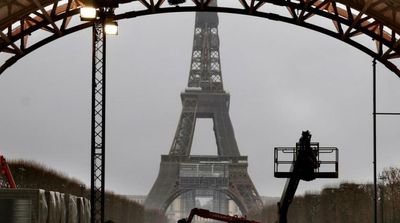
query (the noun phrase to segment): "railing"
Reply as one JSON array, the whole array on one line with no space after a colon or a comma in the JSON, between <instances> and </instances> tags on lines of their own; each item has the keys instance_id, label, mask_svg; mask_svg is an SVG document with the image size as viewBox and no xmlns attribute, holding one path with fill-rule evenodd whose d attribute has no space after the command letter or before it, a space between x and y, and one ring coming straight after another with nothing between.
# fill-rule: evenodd
<instances>
[{"instance_id":1,"label":"railing","mask_svg":"<svg viewBox=\"0 0 400 223\"><path fill-rule=\"evenodd\" d=\"M337 147L319 147L318 143L311 143L311 146L319 164L318 168L314 169L315 177L318 178L338 178L338 165L339 155ZM296 147L276 147L274 150L274 176L277 178L290 178L292 175L292 166L296 160L299 147L297 144Z\"/></svg>"}]
</instances>

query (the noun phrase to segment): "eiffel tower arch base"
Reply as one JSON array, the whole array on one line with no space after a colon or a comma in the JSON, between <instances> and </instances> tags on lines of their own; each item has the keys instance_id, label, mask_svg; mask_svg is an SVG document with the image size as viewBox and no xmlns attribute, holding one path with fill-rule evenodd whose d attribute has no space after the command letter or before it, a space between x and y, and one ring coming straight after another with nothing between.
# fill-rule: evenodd
<instances>
[{"instance_id":1,"label":"eiffel tower arch base","mask_svg":"<svg viewBox=\"0 0 400 223\"><path fill-rule=\"evenodd\" d=\"M258 210L262 205L261 201L255 188L247 172L247 156L230 157L210 156L197 156L183 157L167 155L163 155L161 161L159 173L157 179L146 200L145 205L147 209L159 210L165 212L170 204L179 196L190 191L205 190L218 191L225 195L235 203L243 214L247 214L251 211Z\"/></svg>"}]
</instances>

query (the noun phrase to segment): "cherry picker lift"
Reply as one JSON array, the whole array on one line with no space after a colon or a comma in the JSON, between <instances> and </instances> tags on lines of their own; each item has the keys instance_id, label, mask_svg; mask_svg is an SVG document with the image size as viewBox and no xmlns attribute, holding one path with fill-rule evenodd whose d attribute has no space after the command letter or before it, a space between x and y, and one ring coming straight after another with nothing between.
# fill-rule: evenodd
<instances>
[{"instance_id":1,"label":"cherry picker lift","mask_svg":"<svg viewBox=\"0 0 400 223\"><path fill-rule=\"evenodd\" d=\"M309 131L303 131L298 143L296 143L296 147L276 147L274 151L274 176L277 178L288 178L284 189L282 195L280 202L278 202L278 209L279 223L287 223L287 215L289 207L292 202L300 180L311 181L317 178L338 178L338 149L334 147L319 147L319 143L315 142L311 142L311 135ZM283 165L290 166L290 171L283 171L278 168ZM282 160L282 155L285 160Z\"/></svg>"}]
</instances>

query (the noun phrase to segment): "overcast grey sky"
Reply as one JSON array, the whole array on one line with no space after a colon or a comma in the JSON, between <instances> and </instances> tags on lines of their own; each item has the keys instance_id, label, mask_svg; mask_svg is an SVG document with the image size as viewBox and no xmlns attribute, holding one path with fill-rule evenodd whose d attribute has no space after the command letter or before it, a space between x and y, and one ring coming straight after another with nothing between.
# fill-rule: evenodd
<instances>
[{"instance_id":1,"label":"overcast grey sky","mask_svg":"<svg viewBox=\"0 0 400 223\"><path fill-rule=\"evenodd\" d=\"M286 180L273 178L273 147L278 146L294 146L303 130L310 130L314 141L319 141L321 146L337 146L340 150L340 178L336 180L317 180L310 183L300 182L299 192L321 189L323 185L331 185L341 181L372 182L372 81L371 58L354 48L339 41L313 31L290 25L259 18L228 14L219 14L220 19L221 59L224 87L231 95L230 115L241 154L249 156L249 172L260 194L270 196L280 196ZM107 77L107 93L106 188L122 194L147 194L157 177L160 160L160 155L168 153L174 135L181 110L180 93L187 85L193 37L194 13L178 13L174 14L154 15L120 21L120 35L108 38ZM9 159L25 159L34 160L66 173L89 184L90 176L90 128L91 30L84 30L53 42L28 55L3 73L0 79L0 151ZM400 164L400 117L378 117L378 169ZM378 63L378 112L400 112L400 79ZM199 120L196 128L194 145L192 150L194 154L217 154L210 120Z\"/></svg>"}]
</instances>

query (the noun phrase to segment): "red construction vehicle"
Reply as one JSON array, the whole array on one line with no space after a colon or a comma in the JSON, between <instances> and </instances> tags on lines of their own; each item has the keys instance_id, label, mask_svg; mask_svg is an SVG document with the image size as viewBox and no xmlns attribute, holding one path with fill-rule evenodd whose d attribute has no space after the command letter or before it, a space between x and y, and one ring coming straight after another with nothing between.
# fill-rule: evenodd
<instances>
[{"instance_id":1,"label":"red construction vehicle","mask_svg":"<svg viewBox=\"0 0 400 223\"><path fill-rule=\"evenodd\" d=\"M191 223L195 215L199 216L203 218L211 219L230 223L259 223L259 222L248 220L244 217L233 216L227 215L222 214L209 211L209 210L195 208L193 209L192 209L188 218L186 219L181 219L177 222L180 223Z\"/></svg>"},{"instance_id":2,"label":"red construction vehicle","mask_svg":"<svg viewBox=\"0 0 400 223\"><path fill-rule=\"evenodd\" d=\"M9 188L16 188L16 184L13 177L9 167L4 156L0 155L0 173L5 176L9 186ZM2 186L1 183L0 186Z\"/></svg>"}]
</instances>

